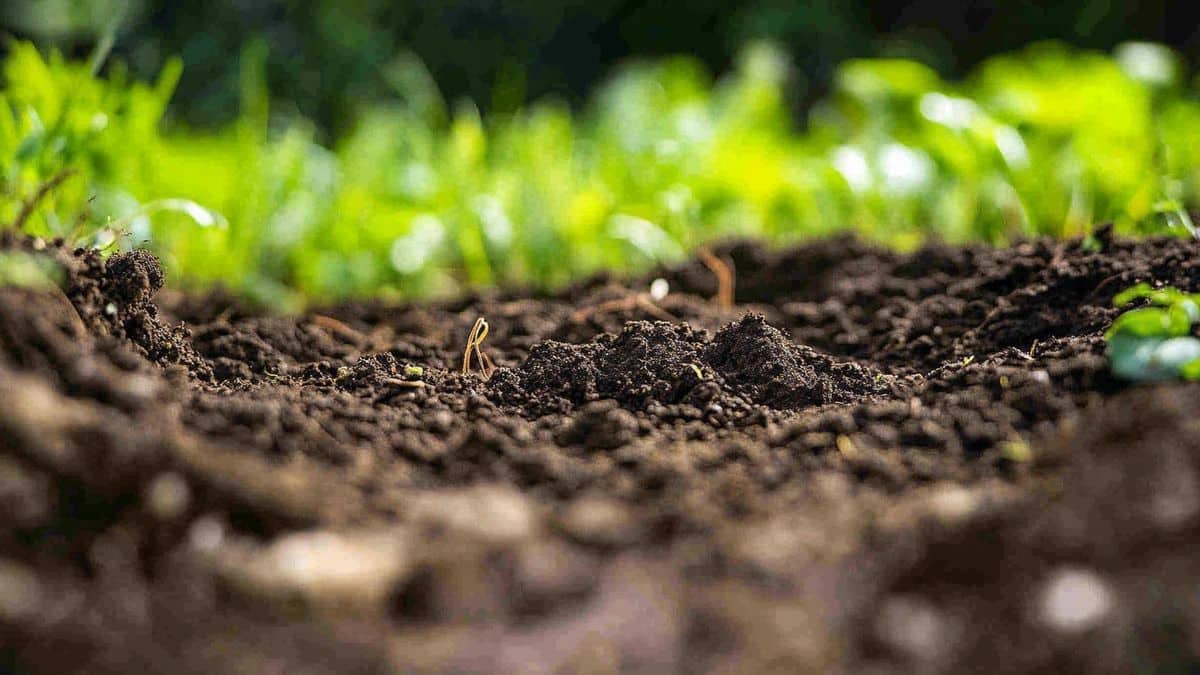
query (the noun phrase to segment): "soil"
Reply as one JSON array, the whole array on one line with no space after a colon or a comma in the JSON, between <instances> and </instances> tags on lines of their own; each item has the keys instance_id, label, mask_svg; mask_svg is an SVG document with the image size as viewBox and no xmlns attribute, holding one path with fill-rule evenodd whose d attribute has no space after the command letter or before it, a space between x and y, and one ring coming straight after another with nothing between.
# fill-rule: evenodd
<instances>
[{"instance_id":1,"label":"soil","mask_svg":"<svg viewBox=\"0 0 1200 675\"><path fill-rule=\"evenodd\" d=\"M53 243L4 235L0 249L51 258L67 273L62 289L0 288L0 511L0 673L670 672L1045 673L1197 672L1200 654L1200 387L1179 383L1133 387L1112 379L1104 357L1103 331L1115 316L1112 295L1141 280L1200 291L1198 244L1178 239L1120 240L1103 229L1090 241L1030 241L999 249L934 245L903 255L843 237L776 252L746 241L714 248L737 272L736 306L721 308L710 269L697 260L634 278L598 277L554 294L506 292L420 305L362 301L281 317L224 294L189 295L166 289L159 261L144 251L102 256ZM482 349L498 367L490 379L461 370L468 333L479 316L491 326ZM660 277L671 291L656 301L646 291Z\"/></svg>"}]
</instances>

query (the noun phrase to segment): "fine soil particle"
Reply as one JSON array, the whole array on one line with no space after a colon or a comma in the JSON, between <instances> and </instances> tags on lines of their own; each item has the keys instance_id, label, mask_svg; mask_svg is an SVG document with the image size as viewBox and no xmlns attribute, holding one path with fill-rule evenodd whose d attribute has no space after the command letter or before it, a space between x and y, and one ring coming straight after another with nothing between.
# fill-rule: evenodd
<instances>
[{"instance_id":1,"label":"fine soil particle","mask_svg":"<svg viewBox=\"0 0 1200 675\"><path fill-rule=\"evenodd\" d=\"M709 269L696 260L635 279L600 277L543 297L493 293L433 304L350 303L295 316L275 316L226 295L186 296L166 289L158 260L142 251L104 256L2 234L0 249L46 258L64 270L62 289L0 287L0 555L0 672L922 672L1190 672L1200 668L1200 432L1195 384L1128 388L1106 371L1102 333L1115 316L1112 295L1141 280L1200 291L1196 243L1175 239L1117 240L1102 228L1091 241L1030 241L1002 249L936 246L901 255L843 237L776 252L738 241L715 250L737 267L737 307L721 310ZM460 372L468 333L479 316L491 326L482 348L499 367L491 378ZM659 277L672 291L656 301L645 290Z\"/></svg>"}]
</instances>

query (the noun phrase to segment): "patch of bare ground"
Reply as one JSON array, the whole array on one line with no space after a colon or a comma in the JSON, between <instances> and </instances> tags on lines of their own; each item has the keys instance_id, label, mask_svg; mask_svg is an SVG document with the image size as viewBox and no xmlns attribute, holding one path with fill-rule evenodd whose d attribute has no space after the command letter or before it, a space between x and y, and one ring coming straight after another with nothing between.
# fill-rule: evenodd
<instances>
[{"instance_id":1,"label":"patch of bare ground","mask_svg":"<svg viewBox=\"0 0 1200 675\"><path fill-rule=\"evenodd\" d=\"M1102 343L1114 293L1141 280L1200 290L1195 243L1174 239L1118 240L1101 233L1099 251L1076 242L1032 241L1002 249L932 246L904 256L843 238L772 252L750 243L728 244L702 259L635 279L598 278L549 296L493 294L436 304L351 303L296 316L272 316L226 296L184 296L165 290L159 263L144 251L102 257L11 236L2 247L51 258L67 271L62 291L0 288L0 509L0 670L19 672L831 672L1189 672L1199 667L1200 433L1195 385L1126 388L1107 374ZM462 367L469 332L483 316L487 339L473 342L497 370ZM714 258L736 271L736 286L713 265Z\"/></svg>"}]
</instances>

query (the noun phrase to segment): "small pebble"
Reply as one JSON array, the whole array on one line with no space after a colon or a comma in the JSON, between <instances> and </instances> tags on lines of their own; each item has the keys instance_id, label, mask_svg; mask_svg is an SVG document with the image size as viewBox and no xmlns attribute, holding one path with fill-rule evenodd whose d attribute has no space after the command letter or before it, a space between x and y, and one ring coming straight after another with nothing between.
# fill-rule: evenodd
<instances>
[{"instance_id":1,"label":"small pebble","mask_svg":"<svg viewBox=\"0 0 1200 675\"><path fill-rule=\"evenodd\" d=\"M35 572L22 564L2 558L0 558L0 621L9 622L16 622L27 618L39 609L42 599L42 589L41 584Z\"/></svg>"},{"instance_id":2,"label":"small pebble","mask_svg":"<svg viewBox=\"0 0 1200 675\"><path fill-rule=\"evenodd\" d=\"M1098 625L1110 614L1114 603L1113 595L1108 583L1093 571L1085 569L1066 567L1055 572L1045 586L1040 597L1040 617L1051 628L1064 632L1075 633L1085 631Z\"/></svg>"},{"instance_id":3,"label":"small pebble","mask_svg":"<svg viewBox=\"0 0 1200 675\"><path fill-rule=\"evenodd\" d=\"M650 295L653 300L657 302L666 298L670 291L669 284L664 278L657 278L650 284Z\"/></svg>"},{"instance_id":4,"label":"small pebble","mask_svg":"<svg viewBox=\"0 0 1200 675\"><path fill-rule=\"evenodd\" d=\"M947 628L941 612L930 603L920 598L911 596L896 596L886 600L876 616L874 627L877 639L895 651L917 660L932 660L947 643Z\"/></svg>"},{"instance_id":5,"label":"small pebble","mask_svg":"<svg viewBox=\"0 0 1200 675\"><path fill-rule=\"evenodd\" d=\"M193 549L202 554L211 554L220 548L224 542L225 536L225 527L219 520L211 516L206 516L196 520L192 525L188 534L188 539Z\"/></svg>"},{"instance_id":6,"label":"small pebble","mask_svg":"<svg viewBox=\"0 0 1200 675\"><path fill-rule=\"evenodd\" d=\"M151 514L157 518L164 521L173 520L184 514L190 505L191 499L190 489L185 479L176 472L169 471L160 474L154 478L146 489L145 498L146 505Z\"/></svg>"}]
</instances>

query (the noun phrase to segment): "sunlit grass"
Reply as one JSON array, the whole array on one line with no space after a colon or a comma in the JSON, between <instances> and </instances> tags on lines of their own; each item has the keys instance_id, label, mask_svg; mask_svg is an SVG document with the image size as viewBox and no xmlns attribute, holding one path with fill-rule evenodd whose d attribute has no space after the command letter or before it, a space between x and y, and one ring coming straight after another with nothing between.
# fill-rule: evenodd
<instances>
[{"instance_id":1,"label":"sunlit grass","mask_svg":"<svg viewBox=\"0 0 1200 675\"><path fill-rule=\"evenodd\" d=\"M78 172L37 207L27 229L112 246L148 245L162 255L178 285L222 284L274 303L370 294L427 294L497 283L559 284L600 268L623 269L676 258L711 238L745 234L785 241L849 230L896 246L911 246L928 237L999 242L1026 235L1076 236L1109 219L1126 232L1184 223L1200 192L1200 103L1176 55L1157 45L1128 45L1111 56L1046 44L990 60L962 82L947 82L917 62L880 60L843 63L833 92L798 124L786 103L788 64L782 52L764 44L750 47L733 73L716 82L693 60L678 58L626 65L578 112L554 101L540 101L514 114L483 117L469 101L447 105L417 61L401 57L388 70L398 93L393 103L362 108L353 132L324 148L309 123L270 112L258 48L244 52L242 114L235 126L216 132L196 132L159 123L180 69L171 63L155 84L129 82L118 66L97 79L86 64L71 64L18 43L4 64L0 106L0 221L9 222L39 186L67 166ZM96 226L79 231L81 212Z\"/></svg>"}]
</instances>

